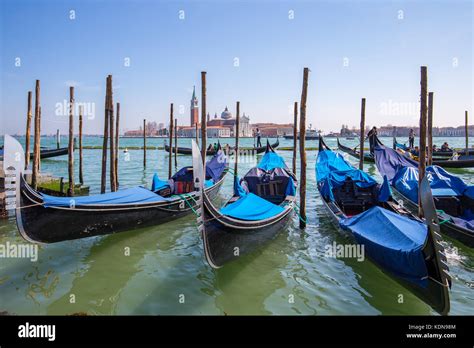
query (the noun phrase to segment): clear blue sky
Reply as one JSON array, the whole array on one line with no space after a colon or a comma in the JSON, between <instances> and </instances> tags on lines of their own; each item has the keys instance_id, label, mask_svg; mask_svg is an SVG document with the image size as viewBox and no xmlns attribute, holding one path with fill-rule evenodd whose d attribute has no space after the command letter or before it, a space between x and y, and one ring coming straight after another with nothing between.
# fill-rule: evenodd
<instances>
[{"instance_id":1,"label":"clear blue sky","mask_svg":"<svg viewBox=\"0 0 474 348\"><path fill-rule=\"evenodd\" d=\"M27 90L34 90L35 79L41 79L42 128L44 134L67 129L67 118L55 113L57 103L68 99L69 85L76 85L76 101L95 103L95 119L85 121L85 133L102 133L106 75L113 74L114 101L121 101L121 130L138 128L144 118L167 124L169 103L174 102L179 124L189 124L189 106L193 84L200 93L200 71L207 71L208 112L221 112L227 104L234 113L236 100L241 100L241 110L250 116L252 122L292 122L291 104L300 99L303 67L311 68L308 99L308 123L326 132L339 129L342 124L357 125L359 121L360 97L367 97L367 125L417 125L417 113L397 111L396 107L414 106L419 99L419 70L421 65L428 65L429 90L435 92L435 126L462 125L466 109L473 117L473 1L139 1L118 1L2 0L1 5L1 83L0 133L24 133ZM70 10L75 10L75 20L70 20ZM179 105L185 105L184 113L179 115ZM130 67L123 66L127 56L130 60ZM185 20L179 18L180 10L184 10ZM239 58L240 66L234 67L235 57ZM21 58L21 66L15 66L16 58ZM345 56L350 64L344 67ZM289 18L292 9L295 19Z\"/></svg>"}]
</instances>

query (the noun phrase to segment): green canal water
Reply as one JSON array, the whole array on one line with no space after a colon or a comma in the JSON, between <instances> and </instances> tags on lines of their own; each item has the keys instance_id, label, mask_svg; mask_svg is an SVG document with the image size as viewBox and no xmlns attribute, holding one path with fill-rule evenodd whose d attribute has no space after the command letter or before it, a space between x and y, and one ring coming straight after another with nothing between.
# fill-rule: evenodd
<instances>
[{"instance_id":1,"label":"green canal water","mask_svg":"<svg viewBox=\"0 0 474 348\"><path fill-rule=\"evenodd\" d=\"M416 315L435 314L430 308L369 261L359 262L355 259L340 259L324 257L326 246L334 243L353 243L352 239L333 225L325 211L316 189L315 170L316 151L309 151L308 156L308 169L307 204L308 226L304 232L298 229L298 217L294 217L292 224L273 241L258 251L218 270L211 269L205 262L200 238L192 215L172 222L154 227L106 236L39 246L39 258L36 263L26 259L3 258L0 262L0 310L13 314L70 314L79 312L110 315L117 314L204 314L233 315L246 314L331 315L335 314L390 315ZM474 251L452 240L446 240L445 245L453 281L451 293L451 315L474 314ZM142 163L142 151L130 150L128 159L120 150L119 179L121 188L144 184L150 185L153 174L157 172L164 178L167 174L168 155L162 150L148 151L146 170ZM97 193L100 185L100 150L84 150L85 181L91 188L91 193ZM14 219L0 220L0 244L13 243L27 243L18 235ZM67 177L67 155L42 161L42 171ZM221 201L232 194L232 179L228 177L220 194ZM467 182L473 184L472 170L458 170L454 172ZM141 146L142 139L121 139L121 146ZM260 157L240 164L239 171L243 175ZM190 156L178 156L178 166L191 165ZM101 145L100 138L86 137L84 145ZM464 140L460 138L448 138L450 145L461 147ZM366 170L380 180L375 165L366 164ZM147 145L163 146L163 139L148 139ZM291 151L280 151L282 155L291 166ZM54 145L54 137L42 139L42 145ZM253 146L253 139L242 139L241 146ZM190 139L179 139L179 145L190 146ZM281 146L292 146L292 141L280 140ZM328 146L335 147L335 139L327 139ZM346 144L355 145L357 140L343 140ZM307 146L316 146L316 141L309 141ZM444 139L437 138L434 142L440 145ZM403 295L403 303L399 303L399 294ZM387 138L383 142L388 144L392 140Z\"/></svg>"}]
</instances>

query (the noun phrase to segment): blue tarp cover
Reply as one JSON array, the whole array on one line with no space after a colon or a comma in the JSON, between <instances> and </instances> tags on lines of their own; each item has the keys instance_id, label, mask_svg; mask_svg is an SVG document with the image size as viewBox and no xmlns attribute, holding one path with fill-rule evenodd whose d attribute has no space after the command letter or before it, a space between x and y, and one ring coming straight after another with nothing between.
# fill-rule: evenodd
<instances>
[{"instance_id":1,"label":"blue tarp cover","mask_svg":"<svg viewBox=\"0 0 474 348\"><path fill-rule=\"evenodd\" d=\"M386 175L391 184L393 184L393 179L399 170L406 167L418 168L418 163L411 159L406 157L394 150L386 147L382 145L378 144L374 149L375 159L376 164L379 171L382 175Z\"/></svg>"},{"instance_id":2,"label":"blue tarp cover","mask_svg":"<svg viewBox=\"0 0 474 348\"><path fill-rule=\"evenodd\" d=\"M283 158L276 153L271 151L270 151L266 153L265 154L259 163L257 167L263 170L269 171L275 168L287 168L286 164Z\"/></svg>"},{"instance_id":3,"label":"blue tarp cover","mask_svg":"<svg viewBox=\"0 0 474 348\"><path fill-rule=\"evenodd\" d=\"M75 206L90 205L113 205L122 204L145 203L167 201L168 199L158 195L143 187L133 187L113 192L89 196L69 197L58 197L42 194L45 207L70 207L72 202Z\"/></svg>"},{"instance_id":4,"label":"blue tarp cover","mask_svg":"<svg viewBox=\"0 0 474 348\"><path fill-rule=\"evenodd\" d=\"M241 183L241 179L239 176L235 176L234 179L234 193L240 197L243 197L247 195L247 191L242 187Z\"/></svg>"},{"instance_id":5,"label":"blue tarp cover","mask_svg":"<svg viewBox=\"0 0 474 348\"><path fill-rule=\"evenodd\" d=\"M389 200L392 195L392 194L389 182L386 176L384 176L383 183L380 188L379 190L378 199L379 202L386 202Z\"/></svg>"},{"instance_id":6,"label":"blue tarp cover","mask_svg":"<svg viewBox=\"0 0 474 348\"><path fill-rule=\"evenodd\" d=\"M334 201L334 197L332 192L333 188L342 186L347 177L351 178L356 185L360 187L370 187L376 185L377 183L374 179L364 172L354 168L338 153L328 150L320 151L317 158L316 167L316 171L317 179L321 194L326 198Z\"/></svg>"},{"instance_id":7,"label":"blue tarp cover","mask_svg":"<svg viewBox=\"0 0 474 348\"><path fill-rule=\"evenodd\" d=\"M290 175L286 190L285 191L285 195L288 196L296 196L296 186L294 181L292 177Z\"/></svg>"},{"instance_id":8,"label":"blue tarp cover","mask_svg":"<svg viewBox=\"0 0 474 348\"><path fill-rule=\"evenodd\" d=\"M462 196L469 187L459 178L447 172L443 168L436 166L428 166L426 169L427 176L434 196L449 195ZM399 191L413 202L418 202L418 168L406 167L399 170L393 179L392 184Z\"/></svg>"},{"instance_id":9,"label":"blue tarp cover","mask_svg":"<svg viewBox=\"0 0 474 348\"><path fill-rule=\"evenodd\" d=\"M277 215L283 212L285 210L280 206L276 205L252 193L248 193L248 194L234 202L222 208L220 211L223 214L237 219L254 221L255 220L260 220L272 217Z\"/></svg>"},{"instance_id":10,"label":"blue tarp cover","mask_svg":"<svg viewBox=\"0 0 474 348\"><path fill-rule=\"evenodd\" d=\"M219 150L216 155L213 156L206 164L206 178L211 178L216 182L217 182L228 165L227 158L222 150Z\"/></svg>"},{"instance_id":11,"label":"blue tarp cover","mask_svg":"<svg viewBox=\"0 0 474 348\"><path fill-rule=\"evenodd\" d=\"M396 147L401 149L405 151L410 151L410 148L404 144L398 143L397 141L396 146Z\"/></svg>"},{"instance_id":12,"label":"blue tarp cover","mask_svg":"<svg viewBox=\"0 0 474 348\"><path fill-rule=\"evenodd\" d=\"M386 147L382 145L378 145L375 149L375 158L377 167L380 173L387 176L393 186L405 196L413 202L418 203L418 163L408 159L394 150ZM449 173L439 166L428 166L426 169L427 177L433 190L433 195L441 195L449 193L452 195L474 198L474 186L465 184L460 178ZM471 211L467 210L461 217L450 217L455 224L470 230L474 230L474 217L470 218Z\"/></svg>"},{"instance_id":13,"label":"blue tarp cover","mask_svg":"<svg viewBox=\"0 0 474 348\"><path fill-rule=\"evenodd\" d=\"M409 219L387 210L379 207L374 207L354 217L341 220L340 225L343 229L350 230L354 235L358 243L363 244L366 253L370 258L395 275L404 279L415 283L422 286L427 286L427 270L422 251L425 242L428 234L427 227L423 224L417 221Z\"/></svg>"}]
</instances>

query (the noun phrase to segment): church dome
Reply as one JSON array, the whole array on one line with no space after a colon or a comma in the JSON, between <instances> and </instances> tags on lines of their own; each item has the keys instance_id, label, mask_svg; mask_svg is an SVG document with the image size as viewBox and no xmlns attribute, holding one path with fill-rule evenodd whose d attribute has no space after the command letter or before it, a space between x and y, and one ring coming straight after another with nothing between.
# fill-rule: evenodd
<instances>
[{"instance_id":1,"label":"church dome","mask_svg":"<svg viewBox=\"0 0 474 348\"><path fill-rule=\"evenodd\" d=\"M232 113L228 110L227 105L225 109L221 114L221 118L226 120L232 118Z\"/></svg>"}]
</instances>

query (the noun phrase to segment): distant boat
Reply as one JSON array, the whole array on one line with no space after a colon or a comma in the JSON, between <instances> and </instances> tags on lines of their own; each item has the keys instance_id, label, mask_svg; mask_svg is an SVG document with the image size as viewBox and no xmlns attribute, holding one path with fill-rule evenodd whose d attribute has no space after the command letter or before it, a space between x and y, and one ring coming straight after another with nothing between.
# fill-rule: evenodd
<instances>
[{"instance_id":1,"label":"distant boat","mask_svg":"<svg viewBox=\"0 0 474 348\"><path fill-rule=\"evenodd\" d=\"M265 152L267 146L260 146L262 147L247 148L243 147L239 147L239 151L249 151L253 153L258 154ZM182 147L178 147L177 151L179 154L186 155L191 155L192 153L192 148ZM215 148L211 146L210 145L206 152L207 155L214 155L215 153ZM275 143L271 145L273 149L279 146L279 140L277 139ZM165 151L170 153L170 149L169 145L165 144ZM235 148L229 146L229 147L232 151ZM218 147L220 148L220 143L218 143ZM224 152L226 151L226 147L224 147ZM173 147L172 152L175 148Z\"/></svg>"},{"instance_id":2,"label":"distant boat","mask_svg":"<svg viewBox=\"0 0 474 348\"><path fill-rule=\"evenodd\" d=\"M305 135L305 139L308 140L317 140L319 139L319 135L317 131L318 130L312 130L310 129L306 131ZM292 134L290 135L284 135L284 138L289 140L294 139L294 135ZM297 138L298 140L299 138L299 132Z\"/></svg>"},{"instance_id":3,"label":"distant boat","mask_svg":"<svg viewBox=\"0 0 474 348\"><path fill-rule=\"evenodd\" d=\"M62 148L52 149L42 148L40 151L40 158L43 159L49 158L56 157L68 154L68 149L69 148L66 147ZM3 148L4 147L0 148L0 159L3 159ZM30 153L30 159L33 159L34 155L33 153Z\"/></svg>"}]
</instances>

